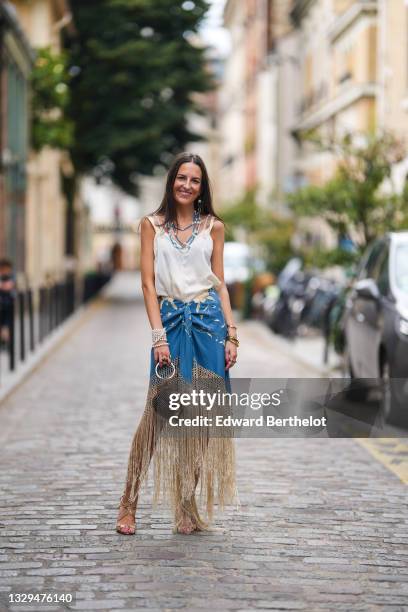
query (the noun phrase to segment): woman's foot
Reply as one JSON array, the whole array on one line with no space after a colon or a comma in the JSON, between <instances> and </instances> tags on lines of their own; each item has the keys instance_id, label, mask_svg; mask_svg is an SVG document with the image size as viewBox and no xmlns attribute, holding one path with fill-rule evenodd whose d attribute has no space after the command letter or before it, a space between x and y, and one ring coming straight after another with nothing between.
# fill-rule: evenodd
<instances>
[{"instance_id":1,"label":"woman's foot","mask_svg":"<svg viewBox=\"0 0 408 612\"><path fill-rule=\"evenodd\" d=\"M196 527L196 523L189 515L189 514L184 511L179 514L179 518L177 520L177 525L173 533L179 533L183 534L188 535L195 531Z\"/></svg>"},{"instance_id":2,"label":"woman's foot","mask_svg":"<svg viewBox=\"0 0 408 612\"><path fill-rule=\"evenodd\" d=\"M122 534L129 535L133 535L135 532L135 522L136 502L131 502L126 495L122 495L120 502L119 509L118 517L117 518L116 531Z\"/></svg>"},{"instance_id":3,"label":"woman's foot","mask_svg":"<svg viewBox=\"0 0 408 612\"><path fill-rule=\"evenodd\" d=\"M182 518L183 519L178 528L178 532L184 534L188 535L195 531L196 527L196 526L193 520L187 516Z\"/></svg>"}]
</instances>

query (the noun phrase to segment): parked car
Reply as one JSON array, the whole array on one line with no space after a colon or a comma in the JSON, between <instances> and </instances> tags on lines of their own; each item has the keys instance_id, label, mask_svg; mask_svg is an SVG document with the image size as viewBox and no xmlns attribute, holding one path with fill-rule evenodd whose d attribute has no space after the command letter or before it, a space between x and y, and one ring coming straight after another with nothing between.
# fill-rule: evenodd
<instances>
[{"instance_id":1,"label":"parked car","mask_svg":"<svg viewBox=\"0 0 408 612\"><path fill-rule=\"evenodd\" d=\"M368 247L357 269L356 278L347 297L343 321L345 337L345 363L348 374L353 378L358 379L358 387L363 395L372 387L380 388L385 419L390 423L398 425L407 425L408 421L408 231L387 233Z\"/></svg>"}]
</instances>

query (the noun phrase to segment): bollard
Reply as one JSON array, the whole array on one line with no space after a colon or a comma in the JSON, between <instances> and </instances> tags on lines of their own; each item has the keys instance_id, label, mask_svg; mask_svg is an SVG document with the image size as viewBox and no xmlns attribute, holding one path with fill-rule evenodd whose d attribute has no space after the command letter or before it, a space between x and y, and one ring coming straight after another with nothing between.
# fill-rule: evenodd
<instances>
[{"instance_id":1,"label":"bollard","mask_svg":"<svg viewBox=\"0 0 408 612\"><path fill-rule=\"evenodd\" d=\"M15 311L15 299L14 296L10 303L10 324L9 328L10 332L9 347L9 369L14 372L15 368Z\"/></svg>"},{"instance_id":2,"label":"bollard","mask_svg":"<svg viewBox=\"0 0 408 612\"><path fill-rule=\"evenodd\" d=\"M44 336L44 319L45 305L45 301L44 288L40 286L39 291L39 301L38 322L39 333L38 335L40 344L43 340Z\"/></svg>"},{"instance_id":3,"label":"bollard","mask_svg":"<svg viewBox=\"0 0 408 612\"><path fill-rule=\"evenodd\" d=\"M17 298L19 318L19 329L20 351L20 360L23 362L25 359L25 319L24 321L25 313L25 307L24 292L20 290L17 294Z\"/></svg>"},{"instance_id":4,"label":"bollard","mask_svg":"<svg viewBox=\"0 0 408 612\"><path fill-rule=\"evenodd\" d=\"M33 307L32 290L28 288L26 297L28 314L29 328L29 342L30 352L34 351L35 346L34 331L34 326Z\"/></svg>"}]
</instances>

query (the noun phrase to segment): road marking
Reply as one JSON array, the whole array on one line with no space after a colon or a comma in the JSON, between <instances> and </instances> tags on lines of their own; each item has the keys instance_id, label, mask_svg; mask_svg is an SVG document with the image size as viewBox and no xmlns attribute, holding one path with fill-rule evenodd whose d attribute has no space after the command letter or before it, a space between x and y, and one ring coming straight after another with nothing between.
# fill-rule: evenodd
<instances>
[{"instance_id":1,"label":"road marking","mask_svg":"<svg viewBox=\"0 0 408 612\"><path fill-rule=\"evenodd\" d=\"M377 438L373 439L361 438L356 439L356 441L363 447L376 459L383 465L392 472L397 475L404 484L408 484L408 441L403 438Z\"/></svg>"}]
</instances>

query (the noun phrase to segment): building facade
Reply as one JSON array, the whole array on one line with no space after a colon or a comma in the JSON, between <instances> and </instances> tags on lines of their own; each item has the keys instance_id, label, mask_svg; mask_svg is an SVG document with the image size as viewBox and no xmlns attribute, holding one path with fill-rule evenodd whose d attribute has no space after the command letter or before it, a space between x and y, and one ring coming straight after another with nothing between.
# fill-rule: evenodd
<instances>
[{"instance_id":1,"label":"building facade","mask_svg":"<svg viewBox=\"0 0 408 612\"><path fill-rule=\"evenodd\" d=\"M378 125L392 131L403 139L408 149L408 4L405 0L394 0L390 2L386 0L378 0L378 85L377 120ZM395 165L393 173L393 183L398 191L402 191L408 178L408 155L403 161Z\"/></svg>"},{"instance_id":2,"label":"building facade","mask_svg":"<svg viewBox=\"0 0 408 612\"><path fill-rule=\"evenodd\" d=\"M0 256L9 258L17 275L22 274L25 268L26 244L25 236L26 214L27 176L26 169L29 144L29 116L28 83L34 58L27 40L21 28L12 5L6 2L0 5L0 148L1 152L0 181Z\"/></svg>"},{"instance_id":3,"label":"building facade","mask_svg":"<svg viewBox=\"0 0 408 612\"><path fill-rule=\"evenodd\" d=\"M302 141L302 135L311 130L323 138L338 138L347 133L358 134L376 130L378 126L377 110L379 89L378 84L379 62L383 61L378 55L379 28L378 17L378 2L370 0L295 0L291 14L291 18L297 33L297 55L300 67L299 78L300 97L292 132L298 143L296 173L300 184L323 184L333 176L337 162L332 152L317 150L313 144ZM303 226L309 242L328 249L337 247L337 237L321 219L303 219Z\"/></svg>"},{"instance_id":4,"label":"building facade","mask_svg":"<svg viewBox=\"0 0 408 612\"><path fill-rule=\"evenodd\" d=\"M256 200L260 205L280 209L284 199L283 192L293 188L294 178L293 160L295 145L290 132L293 122L296 100L297 61L295 43L295 30L289 17L292 0L228 0L224 12L224 25L230 33L231 51L225 62L224 78L220 94L221 103L219 111L222 143L221 166L224 179L223 201L240 198L249 190L254 190Z\"/></svg>"},{"instance_id":5,"label":"building facade","mask_svg":"<svg viewBox=\"0 0 408 612\"><path fill-rule=\"evenodd\" d=\"M291 129L295 119L299 93L298 89L299 63L297 56L297 36L290 19L291 0L267 0L267 13L268 25L266 46L267 50L267 58L265 65L264 72L270 75L269 92L271 115L271 121L261 121L260 128L260 135L264 131L264 138L269 149L258 147L259 157L258 167L264 173L260 175L260 190L265 192L264 198L277 212L286 213L285 200L285 194L298 186L295 163L296 145L291 133ZM258 140L262 144L262 135ZM270 163L264 163L270 157Z\"/></svg>"},{"instance_id":6,"label":"building facade","mask_svg":"<svg viewBox=\"0 0 408 612\"><path fill-rule=\"evenodd\" d=\"M315 130L322 136L338 137L346 133L353 134L389 130L408 144L408 3L404 0L295 0L291 16L298 35L298 55L300 63L300 76L301 98L293 128L293 135L300 137L305 130ZM331 153L317 153L311 145L306 143L299 147L296 165L302 183L322 184L332 176L336 166L336 160ZM406 183L408 174L408 158L395 165L393 172L393 184L400 192ZM321 223L316 221L313 229L320 227L320 233L326 246L332 246L328 231Z\"/></svg>"},{"instance_id":7,"label":"building facade","mask_svg":"<svg viewBox=\"0 0 408 612\"><path fill-rule=\"evenodd\" d=\"M25 238L26 245L25 260L25 269L28 282L32 287L38 286L46 280L53 281L62 279L72 263L66 261L66 201L63 193L61 172L70 170L70 162L65 152L46 146L38 152L31 150L28 157ZM62 50L62 29L72 27L72 20L67 0L12 0L20 24L33 50L46 47L57 53Z\"/></svg>"},{"instance_id":8,"label":"building facade","mask_svg":"<svg viewBox=\"0 0 408 612\"><path fill-rule=\"evenodd\" d=\"M377 126L378 68L378 10L377 1L355 0L297 0L292 11L292 19L298 31L298 56L300 64L300 77L299 84L301 96L293 131L295 135L301 136L303 131L314 130L322 136L338 137L347 132L354 133L375 130ZM321 184L331 177L335 168L335 160L331 154L323 152L317 153L312 146L304 145L299 152L297 169L307 183Z\"/></svg>"},{"instance_id":9,"label":"building facade","mask_svg":"<svg viewBox=\"0 0 408 612\"><path fill-rule=\"evenodd\" d=\"M224 24L230 35L230 54L225 58L222 83L219 90L218 121L220 136L220 171L219 190L220 202L225 205L235 200L244 194L247 183L247 176L245 152L246 123L245 118L246 101L245 86L246 42L246 0L239 2L235 0L227 0L224 11Z\"/></svg>"}]
</instances>

